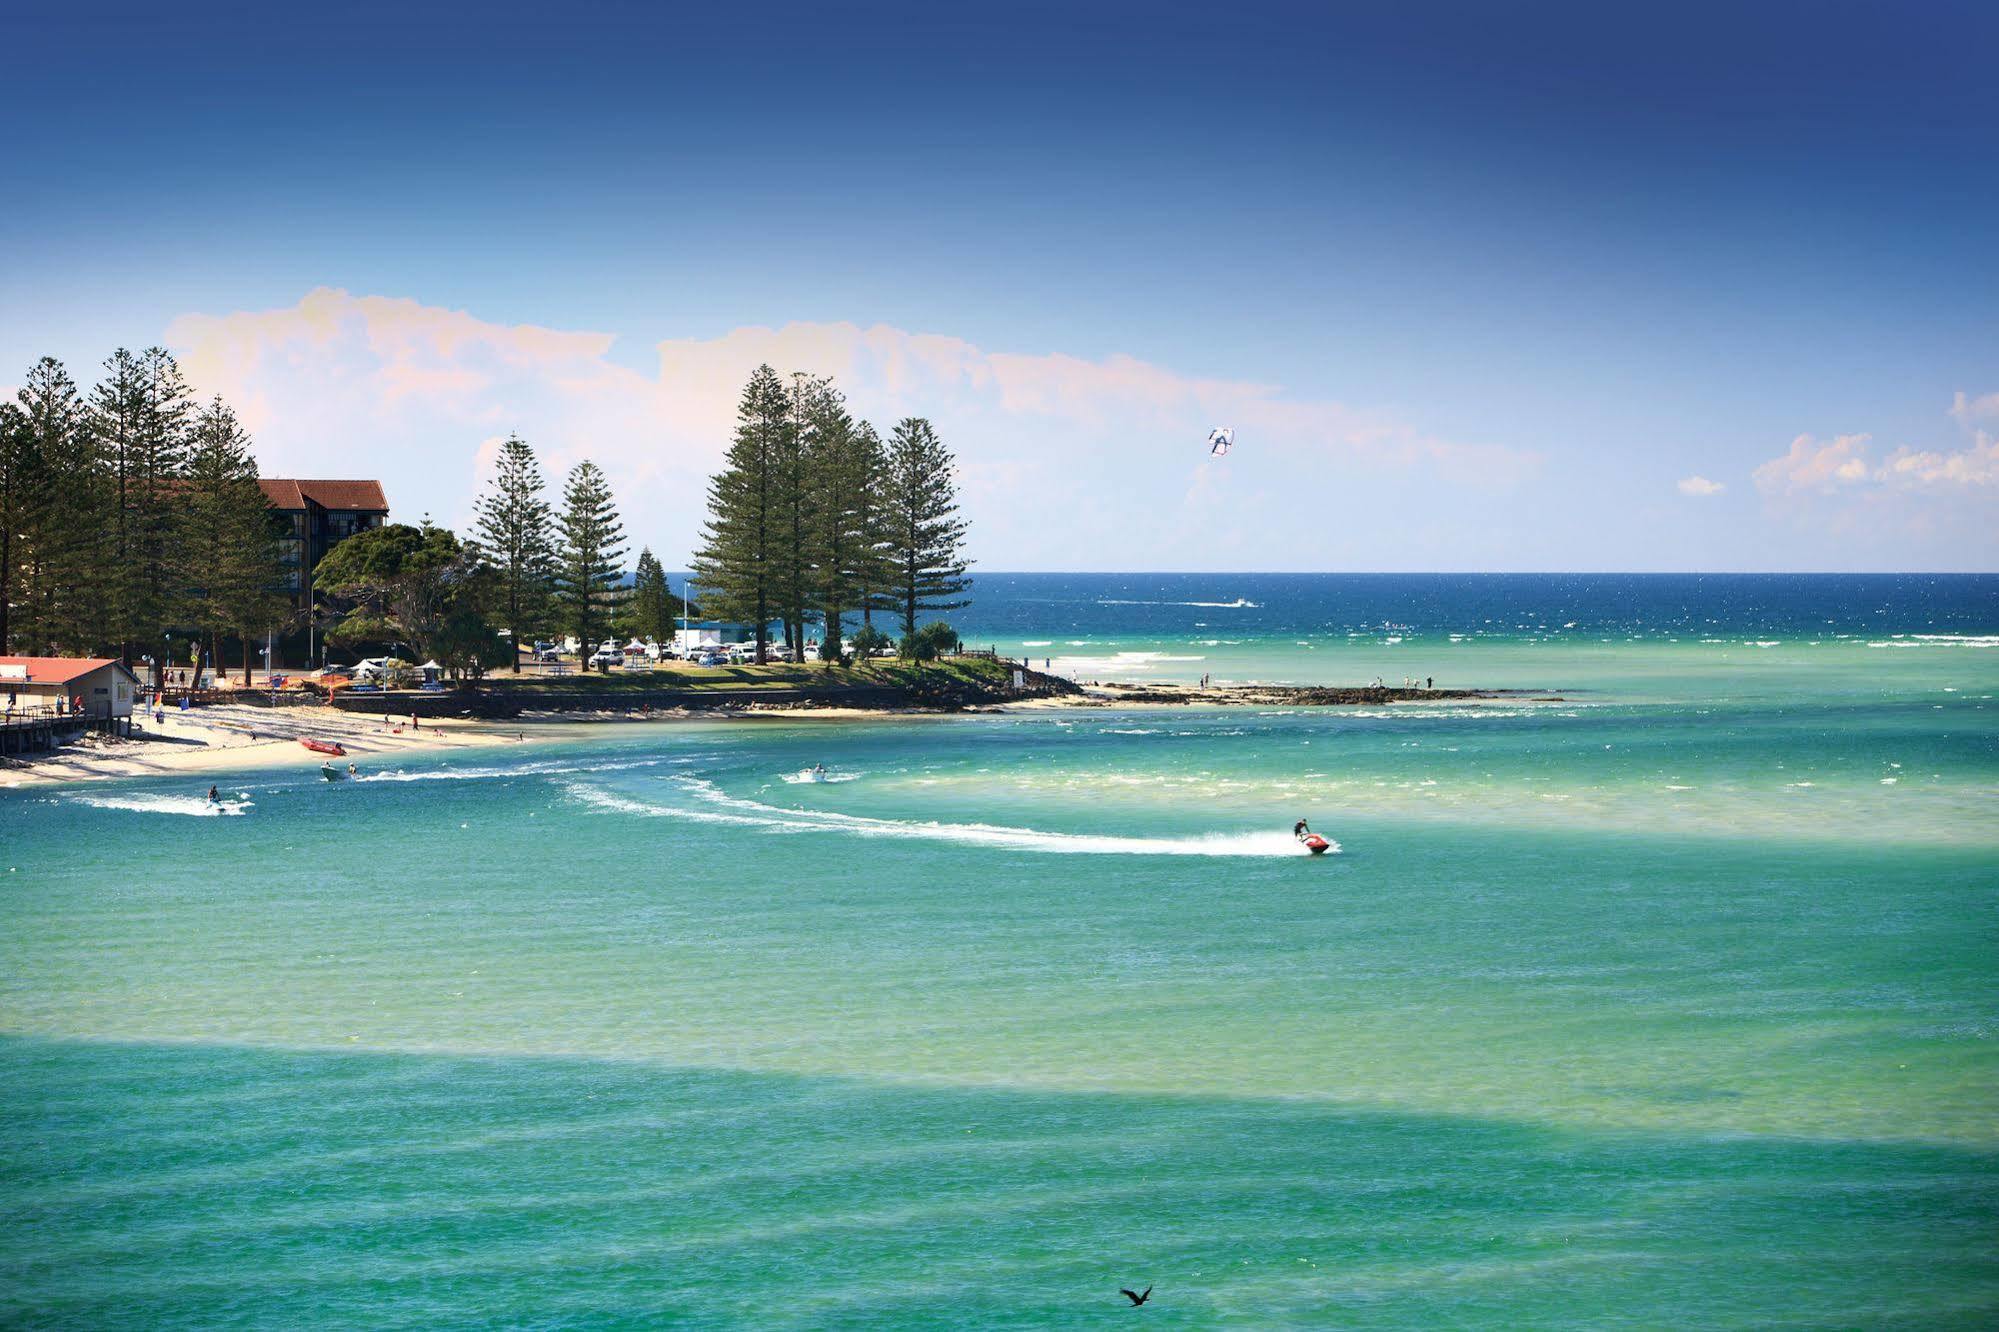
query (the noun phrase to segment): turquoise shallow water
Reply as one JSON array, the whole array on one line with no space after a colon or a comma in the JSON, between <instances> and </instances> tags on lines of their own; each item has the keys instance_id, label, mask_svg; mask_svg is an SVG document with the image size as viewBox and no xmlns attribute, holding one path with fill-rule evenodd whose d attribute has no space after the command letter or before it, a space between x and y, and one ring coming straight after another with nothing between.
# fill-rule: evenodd
<instances>
[{"instance_id":1,"label":"turquoise shallow water","mask_svg":"<svg viewBox=\"0 0 1999 1332\"><path fill-rule=\"evenodd\" d=\"M240 776L241 815L197 818L186 781L0 794L0 1322L9 1325L1016 1325L1123 1317L1117 1286L1155 1284L1155 1321L1310 1326L1990 1326L1999 1313L1999 991L1994 908L1999 902L1999 655L1960 619L1909 649L1794 634L1549 644L1503 635L1458 646L1468 670L1563 686L1563 700L1367 710L1092 711L853 723L665 723L384 771L332 788L307 773ZM1305 859L1285 835L1300 814L1342 843L1340 856ZM1329 648L1339 679L1378 644ZM1271 634L1253 652L1306 672ZM794 780L822 760L838 781Z\"/></svg>"}]
</instances>

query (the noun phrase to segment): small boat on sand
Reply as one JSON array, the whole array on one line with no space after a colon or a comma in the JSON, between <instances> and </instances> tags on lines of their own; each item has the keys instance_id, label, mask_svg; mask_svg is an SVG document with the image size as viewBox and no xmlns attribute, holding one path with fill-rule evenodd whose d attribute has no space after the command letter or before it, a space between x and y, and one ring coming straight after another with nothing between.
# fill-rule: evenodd
<instances>
[{"instance_id":1,"label":"small boat on sand","mask_svg":"<svg viewBox=\"0 0 1999 1332\"><path fill-rule=\"evenodd\" d=\"M337 743L308 738L300 738L299 743L312 752L335 756L346 756L346 751Z\"/></svg>"}]
</instances>

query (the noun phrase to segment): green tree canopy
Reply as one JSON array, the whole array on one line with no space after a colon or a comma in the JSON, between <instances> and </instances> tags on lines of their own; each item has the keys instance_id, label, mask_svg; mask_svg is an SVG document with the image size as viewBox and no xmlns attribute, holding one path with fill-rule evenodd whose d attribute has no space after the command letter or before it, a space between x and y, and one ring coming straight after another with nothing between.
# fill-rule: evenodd
<instances>
[{"instance_id":1,"label":"green tree canopy","mask_svg":"<svg viewBox=\"0 0 1999 1332\"><path fill-rule=\"evenodd\" d=\"M107 549L105 610L108 630L129 665L137 644L150 643L163 629L187 619L178 603L183 589L177 579L177 548L186 513L182 488L191 446L192 399L173 357L157 346L136 355L120 348L105 362L105 377L91 395L90 420L110 509L109 521L102 533Z\"/></svg>"},{"instance_id":2,"label":"green tree canopy","mask_svg":"<svg viewBox=\"0 0 1999 1332\"><path fill-rule=\"evenodd\" d=\"M481 593L481 566L449 530L426 523L420 526L391 524L361 532L337 544L319 561L314 578L320 589L347 600L396 629L402 640L419 656L430 656L446 618L458 610L476 609Z\"/></svg>"},{"instance_id":3,"label":"green tree canopy","mask_svg":"<svg viewBox=\"0 0 1999 1332\"><path fill-rule=\"evenodd\" d=\"M248 437L232 410L217 397L198 413L193 424L173 574L174 585L184 591L186 610L179 618L216 636L234 629L242 639L244 682L250 683L252 632L273 627L285 617L288 603L273 591L282 576L274 515L258 483L258 473Z\"/></svg>"},{"instance_id":4,"label":"green tree canopy","mask_svg":"<svg viewBox=\"0 0 1999 1332\"><path fill-rule=\"evenodd\" d=\"M808 553L824 631L821 658L828 666L840 661L846 613L851 610L865 611L881 578L875 503L872 496L882 482L882 455L878 437L867 423L856 423L846 410L843 396L829 385L822 385L812 405L803 460L805 489L812 495Z\"/></svg>"},{"instance_id":5,"label":"green tree canopy","mask_svg":"<svg viewBox=\"0 0 1999 1332\"><path fill-rule=\"evenodd\" d=\"M964 597L971 584L966 575L969 563L961 551L968 524L957 513L955 460L925 418L909 417L898 423L889 444L883 530L889 581L887 590L901 616L904 639L915 633L920 614L961 609L970 603Z\"/></svg>"},{"instance_id":6,"label":"green tree canopy","mask_svg":"<svg viewBox=\"0 0 1999 1332\"><path fill-rule=\"evenodd\" d=\"M564 628L576 636L586 655L602 634L608 633L616 612L625 546L623 528L616 511L607 479L595 464L585 460L572 470L565 485L563 509L559 519L560 541L555 584L557 604Z\"/></svg>"},{"instance_id":7,"label":"green tree canopy","mask_svg":"<svg viewBox=\"0 0 1999 1332\"><path fill-rule=\"evenodd\" d=\"M636 562L633 585L625 602L625 627L621 632L663 643L671 641L675 630L675 616L679 606L672 596L663 568L649 548L643 548Z\"/></svg>"},{"instance_id":8,"label":"green tree canopy","mask_svg":"<svg viewBox=\"0 0 1999 1332\"><path fill-rule=\"evenodd\" d=\"M544 479L532 448L517 435L510 435L500 448L494 474L475 506L477 524L475 542L479 556L492 570L496 579L494 614L512 634L516 648L546 630L550 622L556 561L556 541L552 512L543 495ZM517 655L513 667L520 669Z\"/></svg>"},{"instance_id":9,"label":"green tree canopy","mask_svg":"<svg viewBox=\"0 0 1999 1332\"><path fill-rule=\"evenodd\" d=\"M6 517L4 597L0 597L0 645L29 654L94 651L105 643L108 623L103 534L109 515L88 412L73 380L59 361L45 356L28 371L11 414L5 465Z\"/></svg>"},{"instance_id":10,"label":"green tree canopy","mask_svg":"<svg viewBox=\"0 0 1999 1332\"><path fill-rule=\"evenodd\" d=\"M775 371L766 363L754 371L739 400L738 424L722 470L710 480L707 522L694 563L695 579L709 614L749 623L754 628L757 662L766 662L768 625L781 604L776 565L779 547L780 465L792 427L789 395Z\"/></svg>"}]
</instances>

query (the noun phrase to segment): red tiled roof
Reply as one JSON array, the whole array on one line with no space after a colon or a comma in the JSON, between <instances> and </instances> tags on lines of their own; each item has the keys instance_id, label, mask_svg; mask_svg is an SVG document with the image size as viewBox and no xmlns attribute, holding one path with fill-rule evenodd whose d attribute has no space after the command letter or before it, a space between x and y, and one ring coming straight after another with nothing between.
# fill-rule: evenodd
<instances>
[{"instance_id":1,"label":"red tiled roof","mask_svg":"<svg viewBox=\"0 0 1999 1332\"><path fill-rule=\"evenodd\" d=\"M295 480L266 478L259 478L259 484L271 506L283 510L303 510L306 506L298 484Z\"/></svg>"},{"instance_id":2,"label":"red tiled roof","mask_svg":"<svg viewBox=\"0 0 1999 1332\"><path fill-rule=\"evenodd\" d=\"M334 510L387 511L389 506L378 480L261 478L259 483L271 505L276 508L290 510L304 509L308 500L322 507Z\"/></svg>"},{"instance_id":3,"label":"red tiled roof","mask_svg":"<svg viewBox=\"0 0 1999 1332\"><path fill-rule=\"evenodd\" d=\"M26 669L26 682L48 684L65 684L106 666L124 667L117 659L97 659L42 657L0 656L0 667L20 667ZM4 689L10 675L0 674L0 689Z\"/></svg>"}]
</instances>

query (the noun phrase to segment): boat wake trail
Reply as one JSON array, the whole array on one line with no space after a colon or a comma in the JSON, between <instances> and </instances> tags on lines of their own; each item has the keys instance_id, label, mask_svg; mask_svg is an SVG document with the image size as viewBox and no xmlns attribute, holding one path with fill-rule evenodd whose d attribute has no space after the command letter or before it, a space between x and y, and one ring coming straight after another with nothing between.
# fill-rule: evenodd
<instances>
[{"instance_id":1,"label":"boat wake trail","mask_svg":"<svg viewBox=\"0 0 1999 1332\"><path fill-rule=\"evenodd\" d=\"M224 800L212 803L204 797L137 794L126 796L77 795L70 797L73 802L99 808L156 814L203 817L242 816L254 803L247 799Z\"/></svg>"},{"instance_id":2,"label":"boat wake trail","mask_svg":"<svg viewBox=\"0 0 1999 1332\"><path fill-rule=\"evenodd\" d=\"M395 783L500 779L607 771L619 771L660 765L665 759L590 763L549 761L537 761L503 766L442 767L412 770L401 768L385 771L363 772L353 779L362 782Z\"/></svg>"},{"instance_id":3,"label":"boat wake trail","mask_svg":"<svg viewBox=\"0 0 1999 1332\"><path fill-rule=\"evenodd\" d=\"M791 810L728 795L703 778L677 778L672 781L692 802L684 805L644 801L582 782L565 782L564 787L578 802L607 812L760 828L772 832L814 831L863 837L934 841L1049 854L1149 855L1253 858L1309 855L1307 850L1285 832L1220 833L1166 838L1067 833L985 824L889 819L816 810ZM1341 848L1333 842L1331 852L1337 854Z\"/></svg>"}]
</instances>

